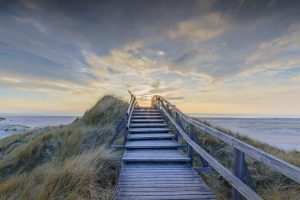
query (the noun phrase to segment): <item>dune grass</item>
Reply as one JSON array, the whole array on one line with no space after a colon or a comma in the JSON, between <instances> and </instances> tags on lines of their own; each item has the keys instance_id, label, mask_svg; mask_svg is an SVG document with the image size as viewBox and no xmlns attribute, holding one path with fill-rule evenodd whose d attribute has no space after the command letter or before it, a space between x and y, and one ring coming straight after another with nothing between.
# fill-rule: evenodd
<instances>
[{"instance_id":1,"label":"dune grass","mask_svg":"<svg viewBox=\"0 0 300 200\"><path fill-rule=\"evenodd\" d=\"M21 134L14 135L10 137L0 141L0 199L38 199L42 200L51 199L113 199L114 189L116 182L116 178L120 163L120 154L107 149L107 144L112 133L126 109L127 103L113 96L104 96L94 107L87 111L83 117L68 125L35 130Z\"/></svg>"},{"instance_id":2,"label":"dune grass","mask_svg":"<svg viewBox=\"0 0 300 200\"><path fill-rule=\"evenodd\" d=\"M252 178L253 183L252 184L257 193L261 195L264 199L273 200L300 200L300 188L299 184L272 170L268 167L252 158L246 156L246 162ZM197 135L200 146L203 148L227 168L232 170L233 154L233 148L230 146L212 136L199 131L198 130ZM196 119L207 125L215 128L227 134L235 137L266 152L286 161L299 167L300 167L300 152L296 151L288 151L288 152L252 139L246 136L242 136L227 129L220 127L214 126L207 122ZM206 182L219 199L227 200L231 199L232 189L231 185L222 177L215 172L202 175L202 176ZM198 158L195 153L196 160L195 165L201 165L199 157Z\"/></svg>"}]
</instances>

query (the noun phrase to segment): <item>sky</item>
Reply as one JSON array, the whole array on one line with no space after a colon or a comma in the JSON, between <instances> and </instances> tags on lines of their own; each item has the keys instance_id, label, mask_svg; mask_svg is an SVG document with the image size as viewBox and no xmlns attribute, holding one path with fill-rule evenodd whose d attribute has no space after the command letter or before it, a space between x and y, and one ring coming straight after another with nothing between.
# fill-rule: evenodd
<instances>
[{"instance_id":1,"label":"sky","mask_svg":"<svg viewBox=\"0 0 300 200\"><path fill-rule=\"evenodd\" d=\"M132 91L138 98L140 104L150 103L152 95L161 95L185 112L192 113L264 114L277 115L300 115L300 1L280 0L241 0L235 1L223 0L183 1L179 0L125 1L61 0L0 0L0 113L81 114L105 94L112 94L128 101L129 97L128 90Z\"/></svg>"}]
</instances>

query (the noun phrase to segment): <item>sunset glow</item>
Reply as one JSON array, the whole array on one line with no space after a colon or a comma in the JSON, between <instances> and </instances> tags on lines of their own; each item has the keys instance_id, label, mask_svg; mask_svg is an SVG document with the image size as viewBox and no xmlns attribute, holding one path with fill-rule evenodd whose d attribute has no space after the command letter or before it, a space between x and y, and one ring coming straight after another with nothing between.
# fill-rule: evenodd
<instances>
[{"instance_id":1,"label":"sunset glow","mask_svg":"<svg viewBox=\"0 0 300 200\"><path fill-rule=\"evenodd\" d=\"M300 5L298 1L233 1L229 4L224 1L169 1L72 1L68 4L60 1L31 1L6 1L0 3L0 113L37 113L60 114L81 114L105 94L113 94L127 100L129 96L126 90L131 90L143 103L148 102L152 95L159 94L173 102L184 111L190 113L229 113L285 115L300 115Z\"/></svg>"}]
</instances>

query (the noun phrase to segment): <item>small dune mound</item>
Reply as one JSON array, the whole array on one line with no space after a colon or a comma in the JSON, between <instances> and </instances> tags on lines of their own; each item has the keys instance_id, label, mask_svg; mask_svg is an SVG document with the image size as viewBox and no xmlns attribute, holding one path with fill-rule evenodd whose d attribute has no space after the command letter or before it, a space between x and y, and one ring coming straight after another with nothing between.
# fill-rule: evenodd
<instances>
[{"instance_id":1,"label":"small dune mound","mask_svg":"<svg viewBox=\"0 0 300 200\"><path fill-rule=\"evenodd\" d=\"M0 141L0 199L112 199L116 182L116 178L120 163L120 155L107 149L107 144L112 133L123 115L126 111L127 103L113 96L104 96L95 106L86 112L82 118L78 118L72 123L68 125L41 129L31 131L21 134L11 136Z\"/></svg>"}]
</instances>

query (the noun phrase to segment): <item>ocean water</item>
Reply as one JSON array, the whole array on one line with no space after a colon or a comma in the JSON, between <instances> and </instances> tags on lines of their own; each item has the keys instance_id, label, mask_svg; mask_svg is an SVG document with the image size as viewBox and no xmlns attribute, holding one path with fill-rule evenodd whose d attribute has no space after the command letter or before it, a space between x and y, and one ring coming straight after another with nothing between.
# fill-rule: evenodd
<instances>
[{"instance_id":1,"label":"ocean water","mask_svg":"<svg viewBox=\"0 0 300 200\"><path fill-rule=\"evenodd\" d=\"M1 117L5 118L4 120L0 120L0 139L7 137L13 134L36 128L48 126L55 126L63 124L68 124L72 122L76 119L77 116L6 116L1 115Z\"/></svg>"},{"instance_id":2,"label":"ocean water","mask_svg":"<svg viewBox=\"0 0 300 200\"><path fill-rule=\"evenodd\" d=\"M247 116L237 115L233 116L223 115L190 114L191 116L201 118L199 119L205 120L216 126L224 127L242 135L245 135L254 139L285 150L296 150L300 151L300 117L286 117L278 116L274 117L266 116ZM0 139L11 135L17 133L35 128L49 126L54 126L62 124L68 124L75 120L77 116L2 116L0 117L5 117L5 120L0 120Z\"/></svg>"},{"instance_id":3,"label":"ocean water","mask_svg":"<svg viewBox=\"0 0 300 200\"><path fill-rule=\"evenodd\" d=\"M271 117L267 116L263 117L245 116L206 116L201 117L198 113L198 115L191 115L193 116L209 122L213 125L221 127L232 130L232 131L249 137L287 151L294 150L300 151L300 117L284 117Z\"/></svg>"}]
</instances>

